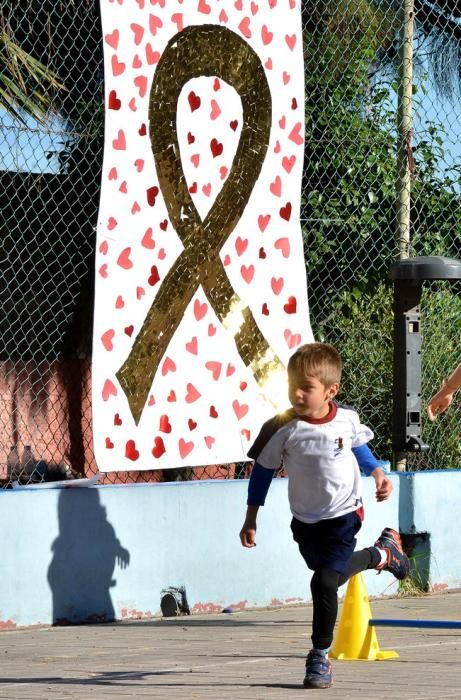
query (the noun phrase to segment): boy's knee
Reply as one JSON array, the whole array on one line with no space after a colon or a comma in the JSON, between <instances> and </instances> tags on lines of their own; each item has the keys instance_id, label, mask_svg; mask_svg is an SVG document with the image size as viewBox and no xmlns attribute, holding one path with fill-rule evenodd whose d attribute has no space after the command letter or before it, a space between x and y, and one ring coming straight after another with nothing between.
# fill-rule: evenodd
<instances>
[{"instance_id":1,"label":"boy's knee","mask_svg":"<svg viewBox=\"0 0 461 700\"><path fill-rule=\"evenodd\" d=\"M311 580L311 591L313 595L327 592L331 594L336 594L339 586L340 574L332 569L323 568L316 571L315 572Z\"/></svg>"}]
</instances>

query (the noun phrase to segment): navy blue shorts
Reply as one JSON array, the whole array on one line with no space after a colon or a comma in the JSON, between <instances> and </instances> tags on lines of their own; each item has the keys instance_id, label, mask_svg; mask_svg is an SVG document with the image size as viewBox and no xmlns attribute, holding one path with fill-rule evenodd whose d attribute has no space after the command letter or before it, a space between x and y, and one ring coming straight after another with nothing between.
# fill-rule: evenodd
<instances>
[{"instance_id":1,"label":"navy blue shorts","mask_svg":"<svg viewBox=\"0 0 461 700\"><path fill-rule=\"evenodd\" d=\"M291 524L292 535L299 547L300 552L304 559L309 569L314 570L325 567L341 573L345 571L356 545L356 535L360 530L362 522L361 518L357 512L352 512L343 516L331 519L322 520L312 524L305 523L293 518Z\"/></svg>"}]
</instances>

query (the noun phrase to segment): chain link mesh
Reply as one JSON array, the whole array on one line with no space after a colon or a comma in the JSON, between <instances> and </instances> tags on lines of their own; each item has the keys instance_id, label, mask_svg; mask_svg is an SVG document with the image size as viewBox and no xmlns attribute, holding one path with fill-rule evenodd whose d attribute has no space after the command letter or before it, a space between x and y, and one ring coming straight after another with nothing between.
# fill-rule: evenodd
<instances>
[{"instance_id":1,"label":"chain link mesh","mask_svg":"<svg viewBox=\"0 0 461 700\"><path fill-rule=\"evenodd\" d=\"M97 471L92 447L90 358L93 297L93 262L103 146L103 68L102 29L96 0L21 0L1 3L0 184L2 188L0 269L3 283L0 292L0 479L5 486L15 479L25 483L69 476L90 476ZM402 4L388 0L304 1L302 5L305 55L306 134L301 221L303 228L311 320L316 338L334 343L343 354L345 368L340 400L356 406L375 433L374 450L382 459L391 457L392 391L392 287L388 280L389 267L398 254L396 229L398 88L402 78ZM461 10L458 0L415 1L412 131L406 134L406 156L411 179L410 254L461 257L459 98ZM458 284L438 283L425 286L423 301L423 404L438 388L440 382L460 360L461 305ZM423 428L430 451L408 459L408 468L429 469L460 466L460 406L455 402L446 415ZM248 477L249 462L201 468L105 474L102 483ZM44 65L57 77L52 85L18 73L13 44L35 60L35 73ZM45 120L30 107L41 91L50 102ZM11 85L21 87L22 98Z\"/></svg>"}]
</instances>

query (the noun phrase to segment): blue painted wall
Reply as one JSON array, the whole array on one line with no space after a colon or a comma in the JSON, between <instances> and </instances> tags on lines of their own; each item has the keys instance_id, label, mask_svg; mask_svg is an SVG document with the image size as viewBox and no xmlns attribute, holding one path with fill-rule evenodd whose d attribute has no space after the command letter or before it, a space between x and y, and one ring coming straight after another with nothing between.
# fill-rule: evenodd
<instances>
[{"instance_id":1,"label":"blue painted wall","mask_svg":"<svg viewBox=\"0 0 461 700\"><path fill-rule=\"evenodd\" d=\"M250 607L310 600L309 574L291 537L286 480L274 480L265 507L261 509L258 525L258 546L251 550L242 549L238 536L244 518L247 481L216 481L53 490L26 489L0 492L0 550L2 554L2 575L0 579L0 622L7 626L93 619L148 617L160 613L161 591L166 588L184 586L192 611L219 610L227 606ZM364 479L367 519L359 540L359 546L371 544L385 525L398 526L398 478L393 500L379 506L373 499L373 479ZM394 593L395 585L391 575L368 572L367 587L370 595Z\"/></svg>"},{"instance_id":2,"label":"blue painted wall","mask_svg":"<svg viewBox=\"0 0 461 700\"><path fill-rule=\"evenodd\" d=\"M228 605L240 608L310 601L309 574L291 537L286 479L273 481L265 507L259 511L257 547L248 551L240 546L238 535L244 517L247 481L209 481L53 490L26 489L0 492L0 550L2 554L2 574L0 578L0 626L19 626L54 622L148 617L159 614L162 589L185 586L189 606L193 612L220 610ZM408 532L430 532L432 582L453 587L461 586L461 562L452 553L459 547L457 531L458 495L461 491L461 472L392 475L395 490L390 501L379 504L374 501L374 480L364 477L365 523L359 535L358 548L372 544L385 525ZM365 573L368 595L391 595L397 591L396 582L390 574Z\"/></svg>"}]
</instances>

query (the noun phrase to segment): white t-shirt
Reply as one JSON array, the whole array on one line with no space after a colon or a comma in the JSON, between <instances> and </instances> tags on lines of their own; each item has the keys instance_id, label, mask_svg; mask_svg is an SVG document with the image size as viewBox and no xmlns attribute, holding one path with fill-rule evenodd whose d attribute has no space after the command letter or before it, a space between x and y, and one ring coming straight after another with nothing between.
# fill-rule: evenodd
<instances>
[{"instance_id":1,"label":"white t-shirt","mask_svg":"<svg viewBox=\"0 0 461 700\"><path fill-rule=\"evenodd\" d=\"M351 448L359 447L374 438L372 431L360 422L358 414L351 409L331 402L329 414L321 420L300 419L293 410L270 419L264 425L247 455L265 468L275 470L283 465L289 477L288 492L291 511L294 517L303 522L314 523L320 520L335 518L354 511L361 506L361 479L359 467Z\"/></svg>"}]
</instances>

